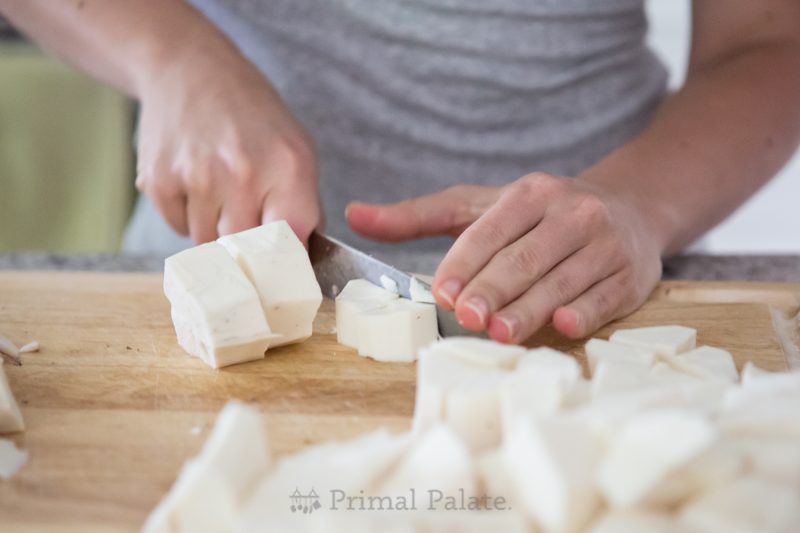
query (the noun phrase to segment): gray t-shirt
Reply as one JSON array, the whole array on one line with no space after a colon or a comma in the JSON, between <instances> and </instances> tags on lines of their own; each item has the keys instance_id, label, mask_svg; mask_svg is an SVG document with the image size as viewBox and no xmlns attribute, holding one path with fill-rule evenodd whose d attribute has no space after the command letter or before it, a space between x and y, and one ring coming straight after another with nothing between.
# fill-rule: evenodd
<instances>
[{"instance_id":1,"label":"gray t-shirt","mask_svg":"<svg viewBox=\"0 0 800 533\"><path fill-rule=\"evenodd\" d=\"M344 207L352 200L390 202L439 190L458 183L502 185L536 169L572 177L642 130L666 90L666 70L645 44L646 22L642 0L193 0L193 4L210 18L277 87L289 107L315 138L320 156L322 192L329 232L357 245L376 251L376 246L351 234L343 218ZM167 254L188 245L188 240L177 238L148 203L141 201L125 241L127 250ZM440 239L411 245L417 249L442 249L447 244Z\"/></svg>"}]
</instances>

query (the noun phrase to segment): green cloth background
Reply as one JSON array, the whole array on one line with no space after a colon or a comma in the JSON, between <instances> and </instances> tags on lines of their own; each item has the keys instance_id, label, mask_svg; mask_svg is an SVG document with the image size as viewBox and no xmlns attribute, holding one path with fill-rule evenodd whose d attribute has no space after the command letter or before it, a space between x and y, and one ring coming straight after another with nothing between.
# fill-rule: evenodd
<instances>
[{"instance_id":1,"label":"green cloth background","mask_svg":"<svg viewBox=\"0 0 800 533\"><path fill-rule=\"evenodd\" d=\"M120 94L89 79L27 44L15 42L0 42L0 250L113 251L118 250L122 233L130 213L134 195L132 134L134 118L134 105Z\"/></svg>"}]
</instances>

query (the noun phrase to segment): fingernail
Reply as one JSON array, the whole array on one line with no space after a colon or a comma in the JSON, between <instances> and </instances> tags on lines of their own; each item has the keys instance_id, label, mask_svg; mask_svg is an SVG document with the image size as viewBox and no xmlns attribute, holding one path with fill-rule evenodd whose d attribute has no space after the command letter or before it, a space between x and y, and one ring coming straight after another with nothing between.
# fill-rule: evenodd
<instances>
[{"instance_id":1,"label":"fingernail","mask_svg":"<svg viewBox=\"0 0 800 533\"><path fill-rule=\"evenodd\" d=\"M483 327L485 327L489 311L488 304L484 298L477 296L473 296L464 302L464 306L473 312L477 319L477 324Z\"/></svg>"},{"instance_id":2,"label":"fingernail","mask_svg":"<svg viewBox=\"0 0 800 533\"><path fill-rule=\"evenodd\" d=\"M494 315L491 320L491 324L489 330L490 335L492 338L501 342L511 342L519 328L519 321L514 317L510 316Z\"/></svg>"},{"instance_id":3,"label":"fingernail","mask_svg":"<svg viewBox=\"0 0 800 533\"><path fill-rule=\"evenodd\" d=\"M437 290L438 295L452 308L455 306L455 302L462 288L462 284L458 279L452 278L442 283Z\"/></svg>"}]
</instances>

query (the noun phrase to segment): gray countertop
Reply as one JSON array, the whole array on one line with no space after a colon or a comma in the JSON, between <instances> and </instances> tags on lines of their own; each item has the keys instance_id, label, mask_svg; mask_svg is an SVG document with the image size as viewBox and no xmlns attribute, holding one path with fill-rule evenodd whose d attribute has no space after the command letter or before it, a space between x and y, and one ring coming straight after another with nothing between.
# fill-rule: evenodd
<instances>
[{"instance_id":1,"label":"gray countertop","mask_svg":"<svg viewBox=\"0 0 800 533\"><path fill-rule=\"evenodd\" d=\"M671 258L664 263L664 279L780 281L800 282L800 256L791 255L757 256L724 256L687 255ZM0 270L60 270L157 272L163 270L162 258L106 254L89 254L69 255L38 252L0 254ZM382 259L410 272L433 273L440 259L439 255L426 254L408 254L399 249L397 254L382 255Z\"/></svg>"}]
</instances>

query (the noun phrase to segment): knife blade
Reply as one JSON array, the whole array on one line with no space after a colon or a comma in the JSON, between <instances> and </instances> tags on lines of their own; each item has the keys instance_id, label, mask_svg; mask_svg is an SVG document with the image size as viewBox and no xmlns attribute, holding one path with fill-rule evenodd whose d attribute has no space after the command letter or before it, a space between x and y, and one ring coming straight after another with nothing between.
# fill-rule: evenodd
<instances>
[{"instance_id":1,"label":"knife blade","mask_svg":"<svg viewBox=\"0 0 800 533\"><path fill-rule=\"evenodd\" d=\"M336 239L314 231L309 238L309 254L314 272L324 295L333 299L351 279L363 278L378 286L383 286L382 275L397 283L398 293L405 298L411 298L410 287L412 276ZM437 305L436 309L439 331L441 337L458 336L485 336L465 329L458 322L453 312L443 309ZM430 285L417 277L417 282L424 288L430 291Z\"/></svg>"}]
</instances>

